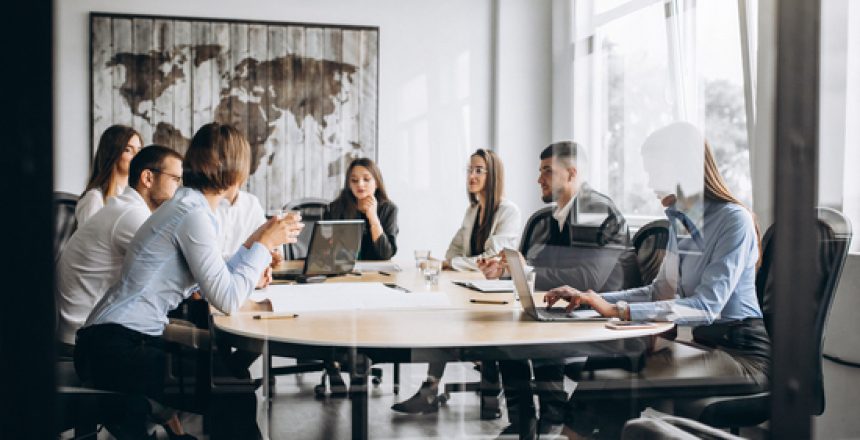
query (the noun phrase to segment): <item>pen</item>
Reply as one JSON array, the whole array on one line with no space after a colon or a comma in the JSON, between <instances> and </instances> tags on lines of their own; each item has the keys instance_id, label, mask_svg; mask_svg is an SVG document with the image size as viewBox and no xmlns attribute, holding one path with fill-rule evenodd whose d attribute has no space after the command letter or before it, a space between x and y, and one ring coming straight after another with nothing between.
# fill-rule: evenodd
<instances>
[{"instance_id":1,"label":"pen","mask_svg":"<svg viewBox=\"0 0 860 440\"><path fill-rule=\"evenodd\" d=\"M379 274L386 276L392 276L392 274L388 272L382 271L378 271Z\"/></svg>"},{"instance_id":2,"label":"pen","mask_svg":"<svg viewBox=\"0 0 860 440\"><path fill-rule=\"evenodd\" d=\"M271 313L273 314L258 315L254 315L252 319L277 319L296 318L300 315L296 314L290 313L285 314L283 313Z\"/></svg>"},{"instance_id":3,"label":"pen","mask_svg":"<svg viewBox=\"0 0 860 440\"><path fill-rule=\"evenodd\" d=\"M476 304L486 304L499 305L503 305L508 304L508 301L500 300L484 300L470 299L470 302Z\"/></svg>"}]
</instances>

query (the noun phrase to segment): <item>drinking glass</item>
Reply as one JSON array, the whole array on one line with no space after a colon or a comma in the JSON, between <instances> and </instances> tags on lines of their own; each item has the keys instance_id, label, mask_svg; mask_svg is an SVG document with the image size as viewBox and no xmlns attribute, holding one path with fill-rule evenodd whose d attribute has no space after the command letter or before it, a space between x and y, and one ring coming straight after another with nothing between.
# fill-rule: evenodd
<instances>
[{"instance_id":1,"label":"drinking glass","mask_svg":"<svg viewBox=\"0 0 860 440\"><path fill-rule=\"evenodd\" d=\"M421 270L424 277L425 285L429 288L438 286L439 279L439 275L442 269L442 260L427 259L421 263Z\"/></svg>"},{"instance_id":2,"label":"drinking glass","mask_svg":"<svg viewBox=\"0 0 860 440\"><path fill-rule=\"evenodd\" d=\"M416 268L420 268L423 262L429 259L430 255L430 250L423 249L414 251L415 263Z\"/></svg>"}]
</instances>

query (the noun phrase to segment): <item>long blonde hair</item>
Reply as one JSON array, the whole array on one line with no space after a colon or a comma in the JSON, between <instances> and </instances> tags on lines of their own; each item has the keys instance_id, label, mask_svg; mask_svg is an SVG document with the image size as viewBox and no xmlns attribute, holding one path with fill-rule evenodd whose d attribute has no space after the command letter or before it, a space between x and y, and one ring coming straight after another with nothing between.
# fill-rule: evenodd
<instances>
[{"instance_id":1,"label":"long blonde hair","mask_svg":"<svg viewBox=\"0 0 860 440\"><path fill-rule=\"evenodd\" d=\"M760 266L762 257L761 240L761 232L755 214L744 204L729 190L728 186L718 168L709 143L705 140L704 145L705 152L704 155L704 190L705 198L715 201L740 205L749 211L752 216L756 234L759 253L759 258L756 267Z\"/></svg>"}]
</instances>

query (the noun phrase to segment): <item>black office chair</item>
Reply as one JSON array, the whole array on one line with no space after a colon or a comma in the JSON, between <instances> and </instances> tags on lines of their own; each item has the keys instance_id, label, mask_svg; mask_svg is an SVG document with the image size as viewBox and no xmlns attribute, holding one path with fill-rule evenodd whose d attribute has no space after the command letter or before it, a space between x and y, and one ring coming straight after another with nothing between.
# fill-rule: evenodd
<instances>
[{"instance_id":1,"label":"black office chair","mask_svg":"<svg viewBox=\"0 0 860 440\"><path fill-rule=\"evenodd\" d=\"M285 258L292 260L303 259L307 256L309 244L314 225L318 221L323 219L328 207L329 201L321 198L302 198L289 202L283 207L284 211L297 211L301 213L302 217L302 221L305 225L298 238L296 243L288 245Z\"/></svg>"},{"instance_id":2,"label":"black office chair","mask_svg":"<svg viewBox=\"0 0 860 440\"><path fill-rule=\"evenodd\" d=\"M55 264L57 262L66 244L76 228L75 211L79 196L70 193L62 192L54 192L53 197L54 229L54 243L53 247Z\"/></svg>"},{"instance_id":3,"label":"black office chair","mask_svg":"<svg viewBox=\"0 0 860 440\"><path fill-rule=\"evenodd\" d=\"M835 296L852 237L852 229L848 220L841 212L828 208L817 208L818 226L819 252L817 257L818 271L817 283L819 287L815 293L815 310L814 333L817 341L815 370L816 377L812 407L813 415L821 415L825 408L825 399L822 366L823 347L827 320L832 303ZM762 392L743 395L712 397L694 400L676 406L676 413L681 416L696 419L711 426L730 429L736 435L741 427L757 426L770 418L770 392ZM772 265L774 257L773 225L765 235L762 241L763 257L756 278L756 290L767 330L772 334L773 295L777 294L773 289Z\"/></svg>"}]
</instances>

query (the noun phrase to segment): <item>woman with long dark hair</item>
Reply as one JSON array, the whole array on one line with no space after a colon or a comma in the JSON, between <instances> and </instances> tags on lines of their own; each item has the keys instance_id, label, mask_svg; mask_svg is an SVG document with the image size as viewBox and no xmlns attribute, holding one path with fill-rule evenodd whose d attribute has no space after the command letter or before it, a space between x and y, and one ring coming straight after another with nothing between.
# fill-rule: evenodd
<instances>
[{"instance_id":1,"label":"woman with long dark hair","mask_svg":"<svg viewBox=\"0 0 860 440\"><path fill-rule=\"evenodd\" d=\"M566 286L550 290L544 299L550 306L561 299L568 301L569 310L585 303L604 316L630 320L672 321L679 325L693 326L693 339L716 348L693 358L685 358L685 366L697 368L713 377L739 377L764 389L767 383L770 344L756 295L755 276L760 254L759 232L752 213L731 193L719 171L710 148L697 128L687 123L675 123L650 135L642 147L643 162L652 188L660 200L671 223L670 241L660 272L652 284L639 288L600 294L590 291L582 292ZM566 423L572 431L568 435L574 438L591 436L596 424L600 429L600 438L617 436L630 408L623 403L615 402L605 407L578 405L575 391L571 400L575 407ZM671 377L676 366L670 349L648 355L644 377L651 378L648 373L663 372ZM520 417L529 417L528 411L520 411Z\"/></svg>"},{"instance_id":2,"label":"woman with long dark hair","mask_svg":"<svg viewBox=\"0 0 860 440\"><path fill-rule=\"evenodd\" d=\"M490 258L497 255L505 248L516 248L521 228L520 212L516 205L504 198L504 168L499 156L490 150L478 149L470 157L470 162L466 169L468 199L470 203L465 215L462 225L453 238L446 254L445 266L457 270L478 270L477 260L481 258ZM440 403L438 397L438 385L446 367L446 362L430 362L427 377L416 394L407 400L393 405L392 410L407 413L429 413L437 411Z\"/></svg>"},{"instance_id":3,"label":"woman with long dark hair","mask_svg":"<svg viewBox=\"0 0 860 440\"><path fill-rule=\"evenodd\" d=\"M93 163L91 174L85 190L76 206L75 215L78 226L80 226L102 208L109 198L121 193L128 184L129 165L132 159L142 147L142 139L139 133L130 127L122 125L113 125L104 131L101 136Z\"/></svg>"},{"instance_id":4,"label":"woman with long dark hair","mask_svg":"<svg viewBox=\"0 0 860 440\"><path fill-rule=\"evenodd\" d=\"M478 149L471 156L466 171L467 196L470 204L465 214L461 227L453 237L445 256L445 266L456 270L469 271L479 270L477 260L495 257L506 247L515 248L521 232L521 216L518 207L512 202L504 198L504 167L500 158L492 150Z\"/></svg>"},{"instance_id":5,"label":"woman with long dark hair","mask_svg":"<svg viewBox=\"0 0 860 440\"><path fill-rule=\"evenodd\" d=\"M365 221L359 255L359 259L368 260L388 260L396 254L397 250L396 238L399 231L397 223L398 208L388 197L380 170L372 160L367 158L359 158L352 161L346 171L344 187L337 198L329 206L324 218L333 220L360 219Z\"/></svg>"}]
</instances>

